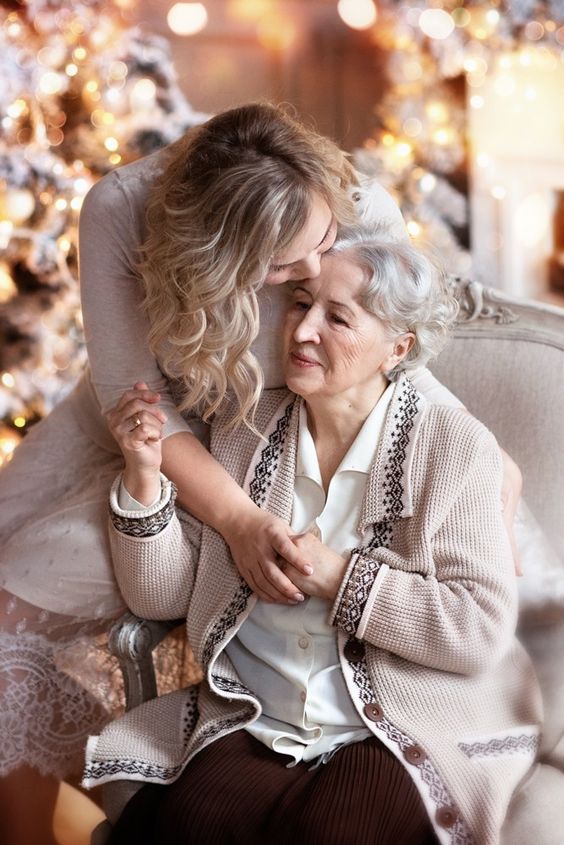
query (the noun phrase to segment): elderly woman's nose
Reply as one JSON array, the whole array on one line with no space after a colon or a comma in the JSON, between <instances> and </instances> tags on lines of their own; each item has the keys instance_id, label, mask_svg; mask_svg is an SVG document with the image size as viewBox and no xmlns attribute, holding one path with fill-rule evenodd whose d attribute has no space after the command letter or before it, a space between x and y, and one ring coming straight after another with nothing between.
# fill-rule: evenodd
<instances>
[{"instance_id":1,"label":"elderly woman's nose","mask_svg":"<svg viewBox=\"0 0 564 845\"><path fill-rule=\"evenodd\" d=\"M318 322L315 314L311 309L304 313L302 318L296 326L294 330L294 339L298 342L302 343L309 342L318 342L319 338Z\"/></svg>"}]
</instances>

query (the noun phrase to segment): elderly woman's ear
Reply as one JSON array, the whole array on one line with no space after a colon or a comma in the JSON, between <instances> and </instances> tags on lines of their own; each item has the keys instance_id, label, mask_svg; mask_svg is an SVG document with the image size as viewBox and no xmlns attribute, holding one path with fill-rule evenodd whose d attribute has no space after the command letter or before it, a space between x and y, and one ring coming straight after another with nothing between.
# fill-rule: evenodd
<instances>
[{"instance_id":1,"label":"elderly woman's ear","mask_svg":"<svg viewBox=\"0 0 564 845\"><path fill-rule=\"evenodd\" d=\"M401 361L405 359L415 342L415 334L411 332L407 332L396 337L393 342L393 349L388 360L388 366L386 366L385 371L388 372L392 371Z\"/></svg>"}]
</instances>

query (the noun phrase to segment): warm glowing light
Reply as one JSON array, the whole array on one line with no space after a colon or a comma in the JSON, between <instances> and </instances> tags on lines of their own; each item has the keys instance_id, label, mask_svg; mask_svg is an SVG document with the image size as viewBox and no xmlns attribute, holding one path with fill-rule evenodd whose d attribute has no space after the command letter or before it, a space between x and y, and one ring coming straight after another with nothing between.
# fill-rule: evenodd
<instances>
[{"instance_id":1,"label":"warm glowing light","mask_svg":"<svg viewBox=\"0 0 564 845\"><path fill-rule=\"evenodd\" d=\"M73 211L79 211L81 208L83 201L83 197L76 196L78 197L73 197L73 198L70 203L70 206Z\"/></svg>"},{"instance_id":2,"label":"warm glowing light","mask_svg":"<svg viewBox=\"0 0 564 845\"><path fill-rule=\"evenodd\" d=\"M82 61L86 58L87 54L86 48L82 47L77 47L73 52L73 58L77 61Z\"/></svg>"},{"instance_id":3,"label":"warm glowing light","mask_svg":"<svg viewBox=\"0 0 564 845\"><path fill-rule=\"evenodd\" d=\"M13 230L14 223L10 220L0 220L0 249L6 249L10 242Z\"/></svg>"},{"instance_id":4,"label":"warm glowing light","mask_svg":"<svg viewBox=\"0 0 564 845\"><path fill-rule=\"evenodd\" d=\"M390 133L385 133L382 137L382 144L387 147L391 147L395 144L395 140L394 136Z\"/></svg>"},{"instance_id":5,"label":"warm glowing light","mask_svg":"<svg viewBox=\"0 0 564 845\"><path fill-rule=\"evenodd\" d=\"M454 133L452 129L442 128L433 133L433 139L437 144L445 146L450 143L454 140Z\"/></svg>"},{"instance_id":6,"label":"warm glowing light","mask_svg":"<svg viewBox=\"0 0 564 845\"><path fill-rule=\"evenodd\" d=\"M425 108L426 113L433 122L438 123L446 122L449 117L449 112L447 107L444 103L437 101L430 101Z\"/></svg>"},{"instance_id":7,"label":"warm glowing light","mask_svg":"<svg viewBox=\"0 0 564 845\"><path fill-rule=\"evenodd\" d=\"M60 74L53 71L45 72L40 78L39 85L40 92L47 95L53 95L58 93L64 88Z\"/></svg>"},{"instance_id":8,"label":"warm glowing light","mask_svg":"<svg viewBox=\"0 0 564 845\"><path fill-rule=\"evenodd\" d=\"M17 119L24 114L27 110L27 105L24 99L18 99L8 106L7 111L8 115L13 119Z\"/></svg>"},{"instance_id":9,"label":"warm glowing light","mask_svg":"<svg viewBox=\"0 0 564 845\"><path fill-rule=\"evenodd\" d=\"M271 0L230 0L228 8L230 15L243 21L256 22L268 12L271 10Z\"/></svg>"},{"instance_id":10,"label":"warm glowing light","mask_svg":"<svg viewBox=\"0 0 564 845\"><path fill-rule=\"evenodd\" d=\"M116 165L120 163L122 159L121 155L117 153L113 153L109 156L109 160L112 165Z\"/></svg>"},{"instance_id":11,"label":"warm glowing light","mask_svg":"<svg viewBox=\"0 0 564 845\"><path fill-rule=\"evenodd\" d=\"M449 37L454 30L455 24L450 14L441 9L427 9L420 14L419 22L419 26L423 33L429 37L438 40L443 40Z\"/></svg>"},{"instance_id":12,"label":"warm glowing light","mask_svg":"<svg viewBox=\"0 0 564 845\"><path fill-rule=\"evenodd\" d=\"M500 16L499 12L495 9L489 9L486 13L486 19L488 23L494 26L498 24L500 20Z\"/></svg>"},{"instance_id":13,"label":"warm glowing light","mask_svg":"<svg viewBox=\"0 0 564 845\"><path fill-rule=\"evenodd\" d=\"M72 245L69 239L63 236L57 240L57 244L59 248L62 252L67 253L70 251Z\"/></svg>"},{"instance_id":14,"label":"warm glowing light","mask_svg":"<svg viewBox=\"0 0 564 845\"><path fill-rule=\"evenodd\" d=\"M62 198L57 198L54 204L56 209L59 211L63 211L66 209L68 205L67 200L61 197Z\"/></svg>"},{"instance_id":15,"label":"warm glowing light","mask_svg":"<svg viewBox=\"0 0 564 845\"><path fill-rule=\"evenodd\" d=\"M506 195L506 189L502 186L497 185L492 187L490 192L493 197L498 200L504 199Z\"/></svg>"},{"instance_id":16,"label":"warm glowing light","mask_svg":"<svg viewBox=\"0 0 564 845\"><path fill-rule=\"evenodd\" d=\"M208 20L208 14L205 6L201 3L176 3L169 11L167 17L167 21L170 28L175 34L184 36L196 34L206 27Z\"/></svg>"},{"instance_id":17,"label":"warm glowing light","mask_svg":"<svg viewBox=\"0 0 564 845\"><path fill-rule=\"evenodd\" d=\"M11 459L15 450L21 439L21 435L5 426L2 426L0 430L0 466L9 462Z\"/></svg>"},{"instance_id":18,"label":"warm glowing light","mask_svg":"<svg viewBox=\"0 0 564 845\"><path fill-rule=\"evenodd\" d=\"M267 49L280 52L289 49L295 41L297 34L296 28L292 20L288 17L282 17L278 14L276 15L268 15L260 21L257 27L257 37L260 43Z\"/></svg>"},{"instance_id":19,"label":"warm glowing light","mask_svg":"<svg viewBox=\"0 0 564 845\"><path fill-rule=\"evenodd\" d=\"M115 124L116 119L114 114L106 111L102 113L101 118L101 124L105 126L111 126Z\"/></svg>"},{"instance_id":20,"label":"warm glowing light","mask_svg":"<svg viewBox=\"0 0 564 845\"><path fill-rule=\"evenodd\" d=\"M147 109L154 105L157 93L157 87L153 80L148 78L144 78L137 81L132 90L130 96L130 101L132 109Z\"/></svg>"},{"instance_id":21,"label":"warm glowing light","mask_svg":"<svg viewBox=\"0 0 564 845\"><path fill-rule=\"evenodd\" d=\"M9 266L3 262L0 265L0 303L7 303L17 292L17 288L10 272L9 271Z\"/></svg>"},{"instance_id":22,"label":"warm glowing light","mask_svg":"<svg viewBox=\"0 0 564 845\"><path fill-rule=\"evenodd\" d=\"M25 427L26 423L26 418L22 416L18 416L13 419L13 423L17 428L21 428Z\"/></svg>"},{"instance_id":23,"label":"warm glowing light","mask_svg":"<svg viewBox=\"0 0 564 845\"><path fill-rule=\"evenodd\" d=\"M66 74L70 77L72 77L76 76L78 72L78 68L76 64L72 63L70 63L66 65L65 70Z\"/></svg>"},{"instance_id":24,"label":"warm glowing light","mask_svg":"<svg viewBox=\"0 0 564 845\"><path fill-rule=\"evenodd\" d=\"M108 151L113 152L117 150L119 146L119 142L116 138L110 136L110 137L106 138L104 142L104 146Z\"/></svg>"},{"instance_id":25,"label":"warm glowing light","mask_svg":"<svg viewBox=\"0 0 564 845\"><path fill-rule=\"evenodd\" d=\"M0 217L16 225L22 224L29 219L35 210L36 204L36 200L34 194L28 189L11 187L0 193Z\"/></svg>"},{"instance_id":26,"label":"warm glowing light","mask_svg":"<svg viewBox=\"0 0 564 845\"><path fill-rule=\"evenodd\" d=\"M483 82L484 77L488 71L488 65L486 60L479 56L469 56L463 61L463 66L468 76L468 83L474 87L479 87Z\"/></svg>"},{"instance_id":27,"label":"warm glowing light","mask_svg":"<svg viewBox=\"0 0 564 845\"><path fill-rule=\"evenodd\" d=\"M436 177L430 173L426 173L420 180L419 185L421 190L425 193L431 193L436 186L437 182Z\"/></svg>"},{"instance_id":28,"label":"warm glowing light","mask_svg":"<svg viewBox=\"0 0 564 845\"><path fill-rule=\"evenodd\" d=\"M11 373L5 372L1 376L0 380L5 387L9 388L13 388L15 385L15 378Z\"/></svg>"},{"instance_id":29,"label":"warm glowing light","mask_svg":"<svg viewBox=\"0 0 564 845\"><path fill-rule=\"evenodd\" d=\"M395 150L396 153L399 157L404 158L410 156L413 150L412 146L406 142L401 142L396 145Z\"/></svg>"},{"instance_id":30,"label":"warm glowing light","mask_svg":"<svg viewBox=\"0 0 564 845\"><path fill-rule=\"evenodd\" d=\"M337 8L340 16L344 23L353 29L362 30L370 28L376 22L377 16L377 10L373 0L339 0Z\"/></svg>"},{"instance_id":31,"label":"warm glowing light","mask_svg":"<svg viewBox=\"0 0 564 845\"><path fill-rule=\"evenodd\" d=\"M518 206L515 213L515 228L518 237L526 247L533 247L540 243L548 233L550 229L552 215L546 197L541 193L528 195Z\"/></svg>"},{"instance_id":32,"label":"warm glowing light","mask_svg":"<svg viewBox=\"0 0 564 845\"><path fill-rule=\"evenodd\" d=\"M484 104L484 98L480 95L472 95L470 98L470 104L472 108L477 109L483 108Z\"/></svg>"},{"instance_id":33,"label":"warm glowing light","mask_svg":"<svg viewBox=\"0 0 564 845\"><path fill-rule=\"evenodd\" d=\"M409 234L412 238L417 238L421 234L422 228L420 224L413 220L410 220L406 225L407 230Z\"/></svg>"},{"instance_id":34,"label":"warm glowing light","mask_svg":"<svg viewBox=\"0 0 564 845\"><path fill-rule=\"evenodd\" d=\"M90 93L95 93L98 89L98 82L95 80L89 80L86 84L85 86L85 90Z\"/></svg>"},{"instance_id":35,"label":"warm glowing light","mask_svg":"<svg viewBox=\"0 0 564 845\"><path fill-rule=\"evenodd\" d=\"M89 183L86 179L82 178L77 178L74 182L74 189L78 195L84 196L87 192L89 188Z\"/></svg>"}]
</instances>

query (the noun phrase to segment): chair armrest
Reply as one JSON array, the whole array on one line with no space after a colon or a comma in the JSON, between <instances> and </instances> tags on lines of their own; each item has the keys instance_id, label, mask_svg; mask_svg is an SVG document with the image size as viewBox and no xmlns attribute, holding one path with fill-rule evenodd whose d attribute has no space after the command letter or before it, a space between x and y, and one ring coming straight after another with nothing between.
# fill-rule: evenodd
<instances>
[{"instance_id":1,"label":"chair armrest","mask_svg":"<svg viewBox=\"0 0 564 845\"><path fill-rule=\"evenodd\" d=\"M148 700L157 696L156 680L153 662L153 651L171 630L184 623L184 620L158 621L145 620L128 612L111 627L108 642L109 650L118 660L123 676L127 711Z\"/></svg>"}]
</instances>

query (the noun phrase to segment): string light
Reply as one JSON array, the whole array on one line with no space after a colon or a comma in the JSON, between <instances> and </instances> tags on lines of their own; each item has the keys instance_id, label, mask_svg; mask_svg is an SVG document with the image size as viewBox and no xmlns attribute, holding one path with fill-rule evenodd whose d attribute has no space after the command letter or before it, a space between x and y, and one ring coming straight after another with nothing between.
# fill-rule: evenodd
<instances>
[{"instance_id":1,"label":"string light","mask_svg":"<svg viewBox=\"0 0 564 845\"><path fill-rule=\"evenodd\" d=\"M337 8L339 16L350 27L359 30L368 29L373 26L377 18L377 9L373 0L339 0Z\"/></svg>"},{"instance_id":2,"label":"string light","mask_svg":"<svg viewBox=\"0 0 564 845\"><path fill-rule=\"evenodd\" d=\"M423 33L432 39L443 40L449 37L454 30L455 26L452 16L447 12L442 9L427 9L419 16L419 26Z\"/></svg>"},{"instance_id":3,"label":"string light","mask_svg":"<svg viewBox=\"0 0 564 845\"><path fill-rule=\"evenodd\" d=\"M193 35L199 32L205 28L208 22L208 14L205 6L201 3L175 3L170 9L167 15L167 22L170 28L175 34L183 36Z\"/></svg>"}]
</instances>

